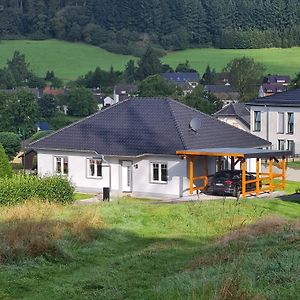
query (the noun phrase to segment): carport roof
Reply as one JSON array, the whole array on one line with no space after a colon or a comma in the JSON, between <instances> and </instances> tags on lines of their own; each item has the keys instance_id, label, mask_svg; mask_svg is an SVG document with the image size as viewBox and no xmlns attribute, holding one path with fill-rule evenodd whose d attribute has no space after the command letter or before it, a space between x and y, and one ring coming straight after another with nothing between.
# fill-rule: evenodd
<instances>
[{"instance_id":1,"label":"carport roof","mask_svg":"<svg viewBox=\"0 0 300 300\"><path fill-rule=\"evenodd\" d=\"M245 158L265 158L276 157L289 156L293 155L293 151L288 151L270 150L266 149L246 148L206 148L202 149L198 149L182 150L176 151L177 155L181 155L202 156L231 156Z\"/></svg>"}]
</instances>

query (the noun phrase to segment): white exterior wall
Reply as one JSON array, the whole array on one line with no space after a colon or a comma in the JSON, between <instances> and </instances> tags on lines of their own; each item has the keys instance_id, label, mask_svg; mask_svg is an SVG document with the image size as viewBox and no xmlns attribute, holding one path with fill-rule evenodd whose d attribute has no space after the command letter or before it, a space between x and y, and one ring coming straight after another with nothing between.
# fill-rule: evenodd
<instances>
[{"instance_id":1,"label":"white exterior wall","mask_svg":"<svg viewBox=\"0 0 300 300\"><path fill-rule=\"evenodd\" d=\"M287 150L287 141L292 139L295 143L295 153L300 155L300 107L269 107L267 108L263 106L251 106L251 133L255 135L264 139L268 139L272 144L272 149L278 150L278 140L285 140L285 147ZM288 121L287 114L289 112L294 112L294 134L287 134L287 125ZM278 112L285 112L285 129L283 134L278 132ZM259 132L254 131L254 111L261 111L261 131ZM267 127L268 129L267 122L267 114L269 114L269 133L267 133Z\"/></svg>"},{"instance_id":2,"label":"white exterior wall","mask_svg":"<svg viewBox=\"0 0 300 300\"><path fill-rule=\"evenodd\" d=\"M241 121L236 118L232 117L226 117L218 116L217 118L221 121L226 123L230 125L245 131L249 132L249 128L242 123Z\"/></svg>"},{"instance_id":3,"label":"white exterior wall","mask_svg":"<svg viewBox=\"0 0 300 300\"><path fill-rule=\"evenodd\" d=\"M63 152L59 151L38 151L38 174L41 176L51 176L55 175L55 157L68 157L69 168L68 177L75 186L77 190L84 192L101 192L104 187L110 187L113 195L118 195L122 194L122 187L121 164L122 160L132 161L132 194L136 196L150 196L157 197L161 196L180 197L189 194L189 177L188 160L182 159L176 156L147 156L140 158L125 158L105 157L105 162L103 163L102 178L88 178L87 173L88 168L87 159L96 156L87 153ZM151 182L151 163L166 163L168 167L168 183L155 183ZM194 177L203 175L203 161L200 159L196 159ZM215 173L215 158L209 158L208 163L208 167L210 175Z\"/></svg>"}]
</instances>

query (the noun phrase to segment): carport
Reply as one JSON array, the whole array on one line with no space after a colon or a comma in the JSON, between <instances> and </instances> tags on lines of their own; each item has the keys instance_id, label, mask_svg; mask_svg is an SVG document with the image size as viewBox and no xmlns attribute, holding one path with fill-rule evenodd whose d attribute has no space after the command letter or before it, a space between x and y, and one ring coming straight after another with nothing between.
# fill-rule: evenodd
<instances>
[{"instance_id":1,"label":"carport","mask_svg":"<svg viewBox=\"0 0 300 300\"><path fill-rule=\"evenodd\" d=\"M276 189L280 189L285 190L286 186L286 158L292 155L292 151L280 151L263 149L247 148L209 148L203 149L180 150L175 153L189 160L190 195L192 195L194 191L204 191L208 184L208 180L209 176L214 174L208 174L208 157L215 157L217 160L217 164L216 171L222 171L222 158L227 159L230 163L231 170L235 170L240 163L240 168L242 172L242 183L241 192L243 198L253 195L257 196L262 193L267 192L271 193ZM256 172L251 173L257 178L254 180L247 180L247 159L256 159ZM197 157L202 157L204 162L203 167L203 176L199 176L195 177L194 174L195 161ZM261 164L261 160L268 160L269 171L263 174L260 170ZM273 165L275 162L282 171L279 175L273 172ZM247 191L247 185L251 183L256 183L256 189L252 191ZM199 186L195 186L195 181L199 181L203 184ZM276 179L280 182L278 183L273 181Z\"/></svg>"}]
</instances>

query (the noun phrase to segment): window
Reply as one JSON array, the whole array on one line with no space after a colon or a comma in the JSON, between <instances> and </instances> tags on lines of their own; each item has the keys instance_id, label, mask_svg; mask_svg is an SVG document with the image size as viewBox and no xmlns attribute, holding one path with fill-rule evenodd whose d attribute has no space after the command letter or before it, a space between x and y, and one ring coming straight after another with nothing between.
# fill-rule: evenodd
<instances>
[{"instance_id":1,"label":"window","mask_svg":"<svg viewBox=\"0 0 300 300\"><path fill-rule=\"evenodd\" d=\"M284 113L282 112L278 112L278 125L277 132L280 133L284 133Z\"/></svg>"},{"instance_id":2,"label":"window","mask_svg":"<svg viewBox=\"0 0 300 300\"><path fill-rule=\"evenodd\" d=\"M285 150L285 140L278 140L278 150Z\"/></svg>"},{"instance_id":3,"label":"window","mask_svg":"<svg viewBox=\"0 0 300 300\"><path fill-rule=\"evenodd\" d=\"M259 111L254 111L254 131L261 131L261 112Z\"/></svg>"},{"instance_id":4,"label":"window","mask_svg":"<svg viewBox=\"0 0 300 300\"><path fill-rule=\"evenodd\" d=\"M287 143L287 150L292 151L294 151L295 146L294 145L294 141L292 140L288 140Z\"/></svg>"},{"instance_id":5,"label":"window","mask_svg":"<svg viewBox=\"0 0 300 300\"><path fill-rule=\"evenodd\" d=\"M294 133L294 113L288 113L288 124L287 133L292 134Z\"/></svg>"},{"instance_id":6,"label":"window","mask_svg":"<svg viewBox=\"0 0 300 300\"><path fill-rule=\"evenodd\" d=\"M61 175L68 175L68 157L56 157L55 160L55 166L56 174Z\"/></svg>"},{"instance_id":7,"label":"window","mask_svg":"<svg viewBox=\"0 0 300 300\"><path fill-rule=\"evenodd\" d=\"M88 159L88 177L97 178L101 178L102 176L102 160L100 159Z\"/></svg>"},{"instance_id":8,"label":"window","mask_svg":"<svg viewBox=\"0 0 300 300\"><path fill-rule=\"evenodd\" d=\"M167 176L168 178L167 165L166 163L151 163L151 180L152 182L165 183L168 181Z\"/></svg>"}]
</instances>

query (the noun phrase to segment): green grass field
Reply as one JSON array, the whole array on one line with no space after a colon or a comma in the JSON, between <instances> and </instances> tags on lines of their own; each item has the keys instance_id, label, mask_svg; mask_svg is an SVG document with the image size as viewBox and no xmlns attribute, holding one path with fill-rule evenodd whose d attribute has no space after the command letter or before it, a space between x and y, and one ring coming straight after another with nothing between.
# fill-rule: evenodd
<instances>
[{"instance_id":1,"label":"green grass field","mask_svg":"<svg viewBox=\"0 0 300 300\"><path fill-rule=\"evenodd\" d=\"M131 56L119 55L111 53L97 47L92 46L79 43L72 43L54 40L38 41L23 40L17 41L0 41L0 66L3 66L12 55L15 50L17 50L26 55L26 58L34 72L40 76L45 76L46 70L54 70L57 76L65 80L69 80L74 79L81 75L83 75L99 66L104 69L109 70L112 65L117 70L122 70L127 62L132 58Z\"/></svg>"},{"instance_id":2,"label":"green grass field","mask_svg":"<svg viewBox=\"0 0 300 300\"><path fill-rule=\"evenodd\" d=\"M212 68L216 68L217 71L221 71L224 66L232 59L236 57L248 56L253 58L258 62L263 63L267 69L267 73L280 74L285 74L293 76L298 72L300 72L300 50L299 46L294 48L286 49L278 49L274 48L266 49L249 49L245 50L225 49L192 49L181 51L171 53L164 58L164 62L169 64L172 66L176 66L178 62L182 62L188 60L193 67L202 72L204 72L206 65L209 64Z\"/></svg>"},{"instance_id":3,"label":"green grass field","mask_svg":"<svg viewBox=\"0 0 300 300\"><path fill-rule=\"evenodd\" d=\"M45 74L47 70L54 70L57 75L64 80L73 79L88 72L89 70L93 70L98 66L107 70L112 66L118 70L122 70L129 59L134 58L129 56L113 54L97 47L92 46L79 43L72 43L54 40L38 41L21 40L19 41L1 41L0 46L0 66L4 65L8 58L10 58L15 50L18 50L26 55L26 57L35 73L41 76ZM233 58L246 55L252 57L256 60L265 64L268 73L281 74L288 74L293 76L300 71L300 47L296 47L289 49L276 49L272 48L268 49L233 50L211 49L192 49L170 53L162 59L164 63L167 63L174 67L179 63L189 60L192 67L203 73L208 63L219 72Z\"/></svg>"},{"instance_id":4,"label":"green grass field","mask_svg":"<svg viewBox=\"0 0 300 300\"><path fill-rule=\"evenodd\" d=\"M124 199L92 206L47 206L11 208L0 207L6 213L0 214L0 299L31 299L109 299L189 300L200 299L297 299L300 293L299 263L300 255L300 224L294 222L300 215L300 202L274 199L265 199L241 201L209 201L200 203L164 204L151 204L146 200ZM10 232L9 239L22 239L13 228L19 223L18 218L24 218L31 215L35 216L31 219L32 224L25 223L19 230L26 226L39 232L46 226L55 233L60 227L55 223L64 225L73 217L80 220L72 227L77 234L86 232L86 226L94 224L93 215L102 219L103 223L93 234L91 239L76 240L68 235L58 242L58 246L68 255L60 256L60 251L52 251L53 257L48 253L40 258L3 262L1 254L8 251L3 246L2 234ZM22 255L22 248L17 244L13 244L16 249L14 256ZM47 220L48 214L53 208L55 213L51 220ZM36 239L33 254L39 247L40 240ZM259 219L267 217L268 221L255 222Z\"/></svg>"}]
</instances>

